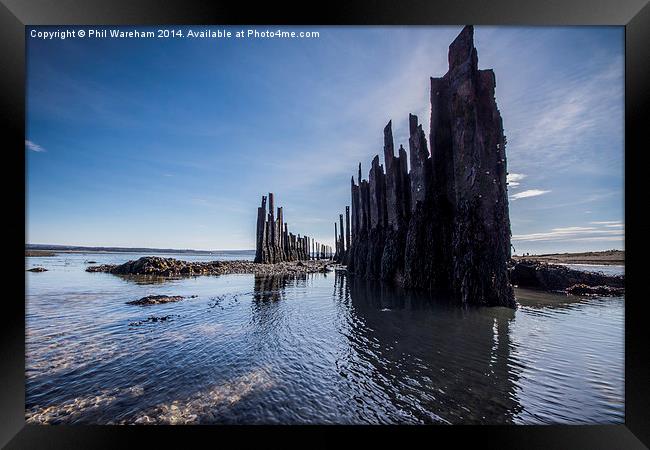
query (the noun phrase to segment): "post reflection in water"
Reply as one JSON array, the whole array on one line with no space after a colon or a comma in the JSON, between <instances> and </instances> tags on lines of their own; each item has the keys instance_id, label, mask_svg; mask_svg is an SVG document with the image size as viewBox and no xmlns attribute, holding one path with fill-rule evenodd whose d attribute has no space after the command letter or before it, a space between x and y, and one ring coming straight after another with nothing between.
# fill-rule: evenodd
<instances>
[{"instance_id":1,"label":"post reflection in water","mask_svg":"<svg viewBox=\"0 0 650 450\"><path fill-rule=\"evenodd\" d=\"M395 288L382 284L348 277L342 272L336 276L337 295L345 315L340 331L348 337L350 351L342 353L340 362L342 369L353 375L351 382L360 381L359 360L367 369L363 375L369 375L399 409L418 422L479 423L510 423L520 410L515 391L518 369L510 360L510 323L514 318L514 311L508 308L460 308L442 300L431 299L426 295Z\"/></svg>"},{"instance_id":2,"label":"post reflection in water","mask_svg":"<svg viewBox=\"0 0 650 450\"><path fill-rule=\"evenodd\" d=\"M315 274L299 273L291 275L254 275L253 298L256 302L263 301L277 301L285 298L287 288L306 288L308 279Z\"/></svg>"}]
</instances>

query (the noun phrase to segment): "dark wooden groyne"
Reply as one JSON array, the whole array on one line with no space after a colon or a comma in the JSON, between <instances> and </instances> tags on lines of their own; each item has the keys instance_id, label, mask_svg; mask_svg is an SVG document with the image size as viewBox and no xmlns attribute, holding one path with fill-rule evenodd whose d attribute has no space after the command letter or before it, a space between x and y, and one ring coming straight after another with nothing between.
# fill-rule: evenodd
<instances>
[{"instance_id":1,"label":"dark wooden groyne","mask_svg":"<svg viewBox=\"0 0 650 450\"><path fill-rule=\"evenodd\" d=\"M430 79L431 126L428 141L416 115L409 115L409 172L406 151L401 145L395 157L391 121L384 128L384 165L380 164L378 155L373 158L367 181L363 180L359 164L357 183L351 180L351 242L344 245L342 219L337 237L335 260L346 263L351 274L370 279L379 279L409 288L420 288L444 293L466 304L500 305L513 307L515 303L507 265L510 258L510 227L506 181L506 156L502 120L495 101L495 77L492 70L479 70L477 53L473 43L473 26L466 26L449 47L449 70L443 77Z\"/></svg>"},{"instance_id":2,"label":"dark wooden groyne","mask_svg":"<svg viewBox=\"0 0 650 450\"><path fill-rule=\"evenodd\" d=\"M254 262L261 263L275 263L289 261L298 261L314 259L333 259L333 254L330 246L317 242L309 236L296 235L288 231L288 225L284 220L282 207L275 209L273 193L268 193L268 213L267 209L267 196L262 196L261 205L258 209L256 239L256 253Z\"/></svg>"},{"instance_id":3,"label":"dark wooden groyne","mask_svg":"<svg viewBox=\"0 0 650 450\"><path fill-rule=\"evenodd\" d=\"M347 264L347 257L351 244L350 213L350 206L345 206L345 229L344 226L344 214L339 214L339 221L334 223L335 227L334 242L335 242L333 260L338 263Z\"/></svg>"}]
</instances>

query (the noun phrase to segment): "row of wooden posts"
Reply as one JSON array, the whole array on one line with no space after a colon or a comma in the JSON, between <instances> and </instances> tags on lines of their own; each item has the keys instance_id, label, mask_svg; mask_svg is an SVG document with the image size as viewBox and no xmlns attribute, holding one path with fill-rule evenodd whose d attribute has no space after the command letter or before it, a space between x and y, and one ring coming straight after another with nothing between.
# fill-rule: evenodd
<instances>
[{"instance_id":1,"label":"row of wooden posts","mask_svg":"<svg viewBox=\"0 0 650 450\"><path fill-rule=\"evenodd\" d=\"M334 261L340 263L345 263L347 258L351 243L350 226L350 206L345 206L345 235L344 232L344 214L339 214L339 223L334 222L335 240L335 252L333 258Z\"/></svg>"},{"instance_id":2,"label":"row of wooden posts","mask_svg":"<svg viewBox=\"0 0 650 450\"><path fill-rule=\"evenodd\" d=\"M288 231L288 225L284 220L282 207L277 207L277 216L274 204L274 193L268 193L268 213L267 209L267 197L263 195L261 205L258 209L256 237L256 249L255 262L262 263L275 263L287 261L320 260L324 259L333 260L335 255L331 246L321 243L310 237L292 233Z\"/></svg>"}]
</instances>

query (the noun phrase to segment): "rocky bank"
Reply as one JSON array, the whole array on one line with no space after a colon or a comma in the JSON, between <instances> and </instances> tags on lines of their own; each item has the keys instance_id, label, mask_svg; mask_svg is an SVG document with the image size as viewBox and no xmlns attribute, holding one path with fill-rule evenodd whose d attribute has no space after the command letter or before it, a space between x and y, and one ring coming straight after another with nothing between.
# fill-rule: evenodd
<instances>
[{"instance_id":1,"label":"rocky bank","mask_svg":"<svg viewBox=\"0 0 650 450\"><path fill-rule=\"evenodd\" d=\"M574 270L562 265L557 265L531 260L522 259L518 261L511 261L510 277L513 284L518 287L555 291L562 291L576 295L624 295L624 275L613 276L599 273Z\"/></svg>"},{"instance_id":2,"label":"rocky bank","mask_svg":"<svg viewBox=\"0 0 650 450\"><path fill-rule=\"evenodd\" d=\"M86 272L102 272L120 275L144 275L165 277L206 275L245 274L272 275L289 275L301 273L308 273L325 272L330 271L331 261L320 260L283 262L272 264L267 264L236 260L230 261L190 262L170 258L146 256L119 265L107 264L87 267Z\"/></svg>"}]
</instances>

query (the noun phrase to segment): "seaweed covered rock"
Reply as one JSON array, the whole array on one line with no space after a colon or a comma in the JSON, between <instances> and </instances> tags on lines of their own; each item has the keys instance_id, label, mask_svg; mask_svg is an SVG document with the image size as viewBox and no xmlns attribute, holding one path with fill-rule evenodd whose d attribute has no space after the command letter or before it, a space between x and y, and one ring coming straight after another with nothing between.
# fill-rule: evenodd
<instances>
[{"instance_id":1,"label":"seaweed covered rock","mask_svg":"<svg viewBox=\"0 0 650 450\"><path fill-rule=\"evenodd\" d=\"M200 263L187 262L171 258L147 256L118 265L110 265L90 266L85 270L89 272L107 272L115 274L127 275L134 274L141 275L168 276L203 274L219 269L220 262Z\"/></svg>"},{"instance_id":2,"label":"seaweed covered rock","mask_svg":"<svg viewBox=\"0 0 650 450\"><path fill-rule=\"evenodd\" d=\"M580 296L620 296L624 295L625 290L621 287L601 286L591 286L584 284L576 284L564 290L569 294Z\"/></svg>"},{"instance_id":3,"label":"seaweed covered rock","mask_svg":"<svg viewBox=\"0 0 650 450\"><path fill-rule=\"evenodd\" d=\"M101 272L127 276L133 275L159 277L170 277L208 275L239 274L249 273L283 275L297 273L313 273L327 271L328 260L308 260L277 263L273 264L257 263L249 261L226 261L192 262L153 256L146 256L120 264L107 264L96 266L90 266L86 268L86 272Z\"/></svg>"},{"instance_id":4,"label":"seaweed covered rock","mask_svg":"<svg viewBox=\"0 0 650 450\"><path fill-rule=\"evenodd\" d=\"M176 302L183 300L186 297L180 296L156 295L149 295L151 296L146 296L137 300L126 302L126 304L133 305L146 306Z\"/></svg>"},{"instance_id":5,"label":"seaweed covered rock","mask_svg":"<svg viewBox=\"0 0 650 450\"><path fill-rule=\"evenodd\" d=\"M530 260L521 260L514 263L511 271L511 279L514 286L553 291L563 291L574 286L574 285L591 287L600 286L607 286L613 288L624 288L624 275L613 276L595 272L588 272L571 269L565 266L551 264ZM582 288L576 287L576 292Z\"/></svg>"}]
</instances>

